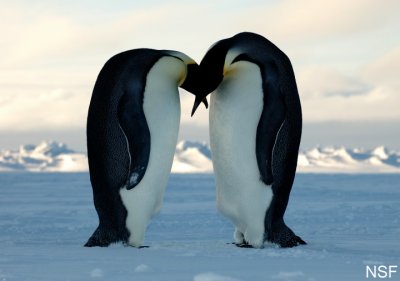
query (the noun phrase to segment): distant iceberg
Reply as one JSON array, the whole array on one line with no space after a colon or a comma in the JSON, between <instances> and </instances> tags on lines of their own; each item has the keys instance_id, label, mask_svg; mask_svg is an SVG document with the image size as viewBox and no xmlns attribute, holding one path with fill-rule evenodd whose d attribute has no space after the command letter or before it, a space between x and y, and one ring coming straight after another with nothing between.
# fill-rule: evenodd
<instances>
[{"instance_id":1,"label":"distant iceberg","mask_svg":"<svg viewBox=\"0 0 400 281\"><path fill-rule=\"evenodd\" d=\"M213 169L211 158L211 152L209 146L204 142L180 141L177 145L172 168L172 173L212 173Z\"/></svg>"},{"instance_id":2,"label":"distant iceberg","mask_svg":"<svg viewBox=\"0 0 400 281\"><path fill-rule=\"evenodd\" d=\"M330 146L326 147L319 147L300 152L298 160L298 171L301 172L328 173L400 173L400 153L395 151L391 151L383 146L380 146L374 149L369 150L356 148L357 149L350 149L343 147L335 147Z\"/></svg>"},{"instance_id":3,"label":"distant iceberg","mask_svg":"<svg viewBox=\"0 0 400 281\"><path fill-rule=\"evenodd\" d=\"M327 147L316 147L306 150L300 151L298 159L298 172L311 173L400 173L400 153L381 146L369 150L365 149L351 149L343 147L325 146ZM36 145L21 145L17 150L6 150L0 151L0 171L7 172L19 171L40 172L88 172L87 154L76 152L72 150L64 143L53 141L44 141ZM184 141L180 141L177 145L172 168L172 173L213 173L210 148L206 142Z\"/></svg>"},{"instance_id":4,"label":"distant iceberg","mask_svg":"<svg viewBox=\"0 0 400 281\"><path fill-rule=\"evenodd\" d=\"M42 172L79 172L88 170L87 158L86 154L75 152L67 147L67 145L60 142L50 141L44 141L37 145L21 145L18 150L5 150L0 152L0 171L19 171Z\"/></svg>"}]
</instances>

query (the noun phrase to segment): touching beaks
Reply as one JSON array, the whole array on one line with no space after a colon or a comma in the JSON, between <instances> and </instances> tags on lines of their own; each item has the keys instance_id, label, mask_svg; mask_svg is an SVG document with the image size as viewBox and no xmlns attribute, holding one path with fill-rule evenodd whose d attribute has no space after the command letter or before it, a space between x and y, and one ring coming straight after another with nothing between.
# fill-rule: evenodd
<instances>
[{"instance_id":1,"label":"touching beaks","mask_svg":"<svg viewBox=\"0 0 400 281\"><path fill-rule=\"evenodd\" d=\"M202 99L198 97L196 97L193 107L191 114L191 118L192 117L200 104L200 103L204 103L204 104L207 110L208 106L208 102L205 96L203 99Z\"/></svg>"}]
</instances>

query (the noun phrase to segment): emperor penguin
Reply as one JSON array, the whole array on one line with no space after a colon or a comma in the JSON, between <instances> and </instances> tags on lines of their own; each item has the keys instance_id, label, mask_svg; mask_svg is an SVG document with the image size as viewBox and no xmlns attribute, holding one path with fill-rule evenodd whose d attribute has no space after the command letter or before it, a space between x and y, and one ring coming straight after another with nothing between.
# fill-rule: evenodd
<instances>
[{"instance_id":1,"label":"emperor penguin","mask_svg":"<svg viewBox=\"0 0 400 281\"><path fill-rule=\"evenodd\" d=\"M167 182L170 172L177 141L180 117L180 104L178 86L190 91L196 80L196 70L198 66L193 59L178 51L146 49L135 49L117 54L107 61L101 70L95 84L90 103L87 120L87 145L90 179L93 191L94 204L99 218L99 225L85 245L86 247L99 246L104 247L119 241L134 247L142 247L147 226L151 218L160 211Z\"/></svg>"},{"instance_id":2,"label":"emperor penguin","mask_svg":"<svg viewBox=\"0 0 400 281\"><path fill-rule=\"evenodd\" d=\"M284 222L284 216L295 175L302 128L302 111L294 74L289 58L277 47L267 39L257 34L245 32L217 42L208 51L200 63L201 75L204 82L193 108L192 115L205 96L211 92L209 116L210 143L216 184L217 206L220 212L231 220L235 226L234 238L235 244L241 247L261 248L266 240L282 247L292 247L306 243L291 230Z\"/></svg>"}]
</instances>

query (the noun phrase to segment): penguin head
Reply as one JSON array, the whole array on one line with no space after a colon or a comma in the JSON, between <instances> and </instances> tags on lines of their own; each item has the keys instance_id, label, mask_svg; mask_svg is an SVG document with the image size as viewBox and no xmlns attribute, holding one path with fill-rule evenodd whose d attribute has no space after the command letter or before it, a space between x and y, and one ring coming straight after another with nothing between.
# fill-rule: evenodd
<instances>
[{"instance_id":1,"label":"penguin head","mask_svg":"<svg viewBox=\"0 0 400 281\"><path fill-rule=\"evenodd\" d=\"M200 99L199 101L199 86L201 80L199 76L199 65L192 58L181 52L172 50L162 50L166 55L174 57L180 60L184 63L186 67L186 71L182 73L178 85L182 88L196 96L196 103L198 100L198 106L202 101L207 109L208 107L208 103L206 98Z\"/></svg>"},{"instance_id":2,"label":"penguin head","mask_svg":"<svg viewBox=\"0 0 400 281\"><path fill-rule=\"evenodd\" d=\"M196 70L196 87L193 92L196 97L193 107L192 112L192 116L193 116L197 108L202 101L205 100L208 95L215 90L222 81L224 77L224 67L226 55L230 47L230 43L229 39L224 39L212 45L203 58L200 64Z\"/></svg>"},{"instance_id":3,"label":"penguin head","mask_svg":"<svg viewBox=\"0 0 400 281\"><path fill-rule=\"evenodd\" d=\"M208 103L206 97L208 95L207 91L204 87L204 83L205 81L204 76L202 70L199 65L194 63L187 65L187 72L186 77L184 81L180 87L195 95L195 99L194 106L192 112L192 117L197 107L201 104L199 103L204 103L205 107L208 108Z\"/></svg>"},{"instance_id":4,"label":"penguin head","mask_svg":"<svg viewBox=\"0 0 400 281\"><path fill-rule=\"evenodd\" d=\"M201 61L196 74L198 86L193 92L196 96L196 100L193 107L192 114L193 115L201 101L206 98L206 96L216 89L225 77L237 75L237 68L234 64L241 61L245 61L253 63L257 65L261 68L266 59L271 55L271 51L275 52L279 51L278 56L285 58L287 57L278 48L265 38L258 34L250 32L241 32L232 37L218 41L213 45L211 46ZM259 58L263 58L261 62ZM274 64L272 67L276 67Z\"/></svg>"}]
</instances>

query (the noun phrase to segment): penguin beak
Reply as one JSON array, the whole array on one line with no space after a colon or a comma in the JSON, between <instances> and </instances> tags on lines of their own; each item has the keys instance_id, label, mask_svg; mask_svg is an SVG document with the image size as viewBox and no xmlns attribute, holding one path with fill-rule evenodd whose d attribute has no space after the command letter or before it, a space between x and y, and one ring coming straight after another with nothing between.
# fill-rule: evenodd
<instances>
[{"instance_id":1,"label":"penguin beak","mask_svg":"<svg viewBox=\"0 0 400 281\"><path fill-rule=\"evenodd\" d=\"M202 100L200 97L196 97L193 107L192 111L191 116L192 117L200 104L200 103L204 103L204 104L207 110L208 106L208 103L206 98L205 96Z\"/></svg>"},{"instance_id":2,"label":"penguin beak","mask_svg":"<svg viewBox=\"0 0 400 281\"><path fill-rule=\"evenodd\" d=\"M208 109L208 103L207 98L205 98L201 101L204 103L206 109Z\"/></svg>"}]
</instances>

